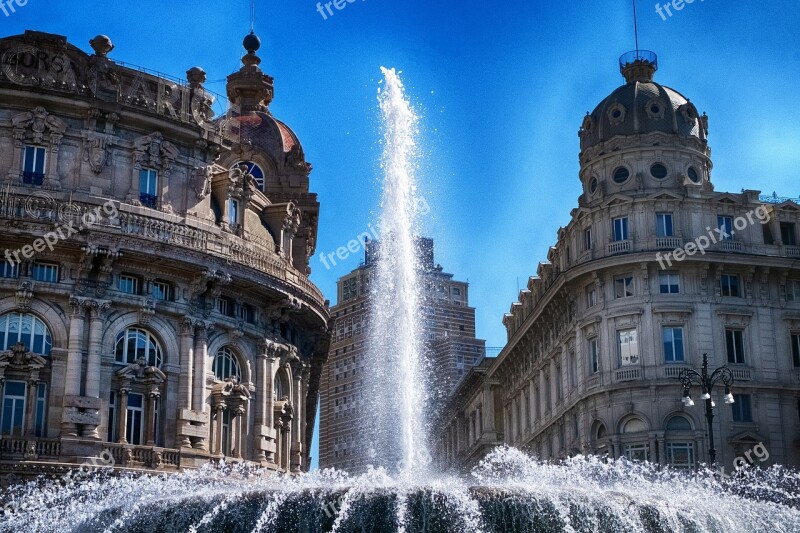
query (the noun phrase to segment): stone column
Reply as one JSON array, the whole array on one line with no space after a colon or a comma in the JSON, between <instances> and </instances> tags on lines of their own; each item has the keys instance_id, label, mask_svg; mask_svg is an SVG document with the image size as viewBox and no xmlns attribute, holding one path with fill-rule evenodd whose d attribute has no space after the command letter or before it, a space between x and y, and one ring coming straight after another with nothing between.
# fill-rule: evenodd
<instances>
[{"instance_id":1,"label":"stone column","mask_svg":"<svg viewBox=\"0 0 800 533\"><path fill-rule=\"evenodd\" d=\"M483 427L485 432L492 433L496 432L495 409L494 390L491 384L484 384L482 395L483 397ZM496 438L493 434L491 438Z\"/></svg>"},{"instance_id":2,"label":"stone column","mask_svg":"<svg viewBox=\"0 0 800 533\"><path fill-rule=\"evenodd\" d=\"M25 431L24 433L26 438L35 438L35 424L36 406L38 383L38 376L32 377L28 380L25 418Z\"/></svg>"},{"instance_id":3,"label":"stone column","mask_svg":"<svg viewBox=\"0 0 800 533\"><path fill-rule=\"evenodd\" d=\"M118 393L118 415L117 413L118 421L117 426L118 434L118 438L117 442L123 444L127 444L126 434L127 424L128 394L128 384L121 384Z\"/></svg>"},{"instance_id":4,"label":"stone column","mask_svg":"<svg viewBox=\"0 0 800 533\"><path fill-rule=\"evenodd\" d=\"M241 459L243 453L242 446L244 434L244 429L246 424L243 423L246 410L244 405L240 405L231 411L231 427L230 431L231 435L231 454L233 458Z\"/></svg>"},{"instance_id":5,"label":"stone column","mask_svg":"<svg viewBox=\"0 0 800 533\"><path fill-rule=\"evenodd\" d=\"M193 371L194 345L193 347L194 325L192 319L187 316L182 322L179 336L180 352L180 360L181 374L179 384L179 405L184 408L188 409L192 409L193 379Z\"/></svg>"},{"instance_id":6,"label":"stone column","mask_svg":"<svg viewBox=\"0 0 800 533\"><path fill-rule=\"evenodd\" d=\"M214 436L213 453L217 454L221 454L223 450L222 440L223 436L223 425L224 411L226 407L224 403L216 404L216 423L214 427ZM231 428L229 428L229 433L231 433Z\"/></svg>"},{"instance_id":7,"label":"stone column","mask_svg":"<svg viewBox=\"0 0 800 533\"><path fill-rule=\"evenodd\" d=\"M254 433L256 461L265 462L272 459L272 452L266 449L269 438L267 434L271 432L273 425L270 421L272 408L272 365L274 358L270 357L270 343L265 341L260 344L260 351L256 358L256 393L254 409L254 416L256 429Z\"/></svg>"},{"instance_id":8,"label":"stone column","mask_svg":"<svg viewBox=\"0 0 800 533\"><path fill-rule=\"evenodd\" d=\"M299 472L302 460L301 459L303 448L300 432L301 423L301 419L304 415L304 410L302 404L302 364L297 364L293 369L292 375L294 382L292 390L292 401L294 409L290 433L292 437L290 441L291 457L291 463L290 467L292 472Z\"/></svg>"},{"instance_id":9,"label":"stone column","mask_svg":"<svg viewBox=\"0 0 800 533\"><path fill-rule=\"evenodd\" d=\"M65 396L80 396L81 390L82 359L85 319L85 299L72 297L69 302L71 311L70 320L67 363L65 381ZM78 427L74 422L62 420L62 436L78 437ZM68 405L64 410L63 417L68 420L71 415L77 415L77 408Z\"/></svg>"},{"instance_id":10,"label":"stone column","mask_svg":"<svg viewBox=\"0 0 800 533\"><path fill-rule=\"evenodd\" d=\"M91 301L87 307L90 312L90 318L88 352L86 371L85 396L92 398L100 398L100 383L102 340L103 330L105 322L104 314L110 307L110 302L104 301ZM93 439L99 440L100 436L96 425L85 425L81 436Z\"/></svg>"},{"instance_id":11,"label":"stone column","mask_svg":"<svg viewBox=\"0 0 800 533\"><path fill-rule=\"evenodd\" d=\"M210 327L208 323L202 323L195 328L195 340L193 353L194 361L192 403L192 409L197 413L206 413L205 394L206 396L206 377L208 361L207 352L207 337ZM193 444L194 449L206 450L207 446L204 438L197 438ZM221 423L219 426L221 432Z\"/></svg>"},{"instance_id":12,"label":"stone column","mask_svg":"<svg viewBox=\"0 0 800 533\"><path fill-rule=\"evenodd\" d=\"M160 395L160 393L156 390L148 391L145 416L145 445L150 446L155 446L155 418L156 402Z\"/></svg>"}]
</instances>

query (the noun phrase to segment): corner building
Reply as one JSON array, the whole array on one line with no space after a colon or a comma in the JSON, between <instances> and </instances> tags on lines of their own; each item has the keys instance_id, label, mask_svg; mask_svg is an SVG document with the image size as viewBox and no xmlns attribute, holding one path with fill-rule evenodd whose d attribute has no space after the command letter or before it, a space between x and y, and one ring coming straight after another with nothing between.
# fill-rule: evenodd
<instances>
[{"instance_id":1,"label":"corner building","mask_svg":"<svg viewBox=\"0 0 800 533\"><path fill-rule=\"evenodd\" d=\"M227 93L232 108L219 117L212 111L215 96L204 88L205 71L191 67L184 82L112 61L113 42L106 36L93 38L89 55L57 35L28 31L21 35L0 39L0 219L4 228L0 243L6 254L0 274L0 470L20 474L56 473L107 451L121 467L169 471L199 466L211 460L247 461L285 472L307 469L322 365L328 352L328 308L320 291L309 281L309 260L315 249L319 204L309 189L310 168L296 134L269 112L274 80L259 69L258 37L247 35L242 69L228 76ZM64 233L49 246L36 245L37 238L72 225L81 231Z\"/></svg>"},{"instance_id":2,"label":"corner building","mask_svg":"<svg viewBox=\"0 0 800 533\"><path fill-rule=\"evenodd\" d=\"M320 390L320 467L341 469L353 473L364 471L370 462L366 445L370 429L364 411L370 404L364 395L369 385L364 383L364 372L368 367L365 360L367 355L369 323L373 309L373 290L381 290L370 285L376 265L379 241L366 242L365 263L342 278L337 283L338 304L330 309L335 324L328 362L323 372ZM456 280L434 261L434 244L432 239L420 238L417 242L417 260L420 282L424 286L423 316L426 349L434 372L429 375L429 393L435 399L447 397L455 385L485 355L485 341L475 338L475 308L469 306L468 283Z\"/></svg>"},{"instance_id":3,"label":"corner building","mask_svg":"<svg viewBox=\"0 0 800 533\"><path fill-rule=\"evenodd\" d=\"M442 462L461 469L474 465L496 442L504 442L552 460L584 452L647 461L689 469L708 460L709 441L700 389L693 389L696 406L684 407L678 374L685 368L699 369L704 352L709 356L711 370L727 364L733 372L733 405L725 404L721 387L713 392L716 405L713 427L718 463L730 471L734 460L761 442L770 452L769 464L800 465L800 282L797 201L746 190L736 194L715 191L711 181L712 163L707 139L709 119L679 92L653 81L658 63L654 53L641 51L623 56L619 65L626 82L586 115L579 133L582 194L567 226L558 230L558 241L503 320L508 334L508 343L491 366L472 371L449 402L440 449ZM677 259L665 255L713 232L706 249Z\"/></svg>"}]
</instances>

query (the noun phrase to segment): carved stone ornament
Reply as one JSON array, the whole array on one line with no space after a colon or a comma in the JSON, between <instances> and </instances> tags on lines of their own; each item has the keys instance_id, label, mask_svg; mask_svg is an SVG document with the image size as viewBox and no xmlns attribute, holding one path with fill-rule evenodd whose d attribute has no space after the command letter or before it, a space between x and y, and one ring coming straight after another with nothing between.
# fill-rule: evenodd
<instances>
[{"instance_id":1,"label":"carved stone ornament","mask_svg":"<svg viewBox=\"0 0 800 533\"><path fill-rule=\"evenodd\" d=\"M648 117L653 120L663 119L665 112L665 106L660 98L652 98L646 103L645 107L645 111Z\"/></svg>"},{"instance_id":2,"label":"carved stone ornament","mask_svg":"<svg viewBox=\"0 0 800 533\"><path fill-rule=\"evenodd\" d=\"M138 382L150 385L159 385L166 380L166 376L159 368L152 366L146 366L145 358L139 358L133 363L121 369L115 373L116 377L122 381L130 383L133 382Z\"/></svg>"},{"instance_id":3,"label":"carved stone ornament","mask_svg":"<svg viewBox=\"0 0 800 533\"><path fill-rule=\"evenodd\" d=\"M47 144L54 153L58 151L58 147L67 128L67 123L55 116L48 113L45 108L40 106L33 109L32 111L20 114L12 117L12 124L14 140L17 147L21 147L26 140L33 143L42 145Z\"/></svg>"},{"instance_id":4,"label":"carved stone ornament","mask_svg":"<svg viewBox=\"0 0 800 533\"><path fill-rule=\"evenodd\" d=\"M172 168L174 161L179 157L179 150L174 144L168 141L164 140L161 133L157 132L156 133L138 138L134 142L134 164L137 169L146 168L153 168L161 171L164 176L168 176Z\"/></svg>"},{"instance_id":5,"label":"carved stone ornament","mask_svg":"<svg viewBox=\"0 0 800 533\"><path fill-rule=\"evenodd\" d=\"M47 359L37 354L30 352L23 343L18 343L9 349L0 353L0 368L4 371L6 367L9 367L21 370L33 371L37 371L43 368L47 365Z\"/></svg>"},{"instance_id":6,"label":"carved stone ornament","mask_svg":"<svg viewBox=\"0 0 800 533\"><path fill-rule=\"evenodd\" d=\"M213 165L207 165L207 166L195 168L192 173L190 179L191 186L194 191L198 200L204 199L211 191L211 185L214 174L214 170Z\"/></svg>"},{"instance_id":7,"label":"carved stone ornament","mask_svg":"<svg viewBox=\"0 0 800 533\"><path fill-rule=\"evenodd\" d=\"M93 132L86 132L84 139L84 153L83 155L84 161L88 162L94 174L99 175L108 164L110 152L109 148L113 142L113 137L104 134Z\"/></svg>"}]
</instances>

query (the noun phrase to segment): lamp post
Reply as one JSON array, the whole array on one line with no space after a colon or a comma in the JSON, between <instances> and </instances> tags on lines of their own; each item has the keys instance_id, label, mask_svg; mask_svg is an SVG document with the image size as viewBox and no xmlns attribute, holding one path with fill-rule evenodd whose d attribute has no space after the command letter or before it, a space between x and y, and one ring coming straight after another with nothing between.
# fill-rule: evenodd
<instances>
[{"instance_id":1,"label":"lamp post","mask_svg":"<svg viewBox=\"0 0 800 533\"><path fill-rule=\"evenodd\" d=\"M679 376L683 389L683 402L686 407L694 406L690 391L692 384L700 385L702 389L701 399L705 401L705 414L707 422L707 430L709 438L709 456L712 464L716 463L716 452L712 424L714 416L714 410L715 404L712 399L711 393L715 385L721 382L725 387L724 403L733 405L734 401L730 386L734 382L731 370L726 366L718 368L709 375L708 370L708 355L704 352L702 368L700 373L692 369L685 369L680 372Z\"/></svg>"}]
</instances>

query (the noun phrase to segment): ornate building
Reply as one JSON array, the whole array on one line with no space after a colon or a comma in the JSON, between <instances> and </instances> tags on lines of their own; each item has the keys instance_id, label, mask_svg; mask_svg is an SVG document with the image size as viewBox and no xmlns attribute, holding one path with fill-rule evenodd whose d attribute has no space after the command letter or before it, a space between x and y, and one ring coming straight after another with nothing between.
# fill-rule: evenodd
<instances>
[{"instance_id":1,"label":"ornate building","mask_svg":"<svg viewBox=\"0 0 800 533\"><path fill-rule=\"evenodd\" d=\"M243 460L286 471L306 470L315 417L319 382L329 343L327 302L309 279L309 258L314 254L319 205L315 194L309 192L309 166L296 135L269 112L274 80L259 69L259 39L247 35L242 69L228 77L229 111L215 118L214 95L204 88L205 72L197 67L188 70L186 82L117 63L108 57L114 47L107 36L93 38L91 56L57 35L29 31L0 41L0 216L4 229L0 242L5 250L0 279L0 469L18 473L52 472L107 452L118 466L170 470L198 466L213 459Z\"/></svg>"},{"instance_id":2,"label":"ornate building","mask_svg":"<svg viewBox=\"0 0 800 533\"><path fill-rule=\"evenodd\" d=\"M504 319L509 342L494 361L473 370L450 400L439 445L443 462L466 468L482 457L488 445L501 441L549 459L580 453L595 453L690 468L708 460L709 440L701 401L694 407L684 405L678 376L682 369L699 367L706 352L713 368L728 365L733 374L733 403L723 402L724 389L714 391L717 461L730 472L734 460L761 442L769 450L770 462L800 465L800 282L797 202L746 190L739 194L715 192L711 182L712 163L707 139L708 121L683 94L655 82L656 54L641 51L623 56L619 64L626 81L585 117L579 133L582 195L568 225L558 231L558 241Z\"/></svg>"},{"instance_id":3,"label":"ornate building","mask_svg":"<svg viewBox=\"0 0 800 533\"><path fill-rule=\"evenodd\" d=\"M323 372L320 390L320 468L337 468L351 472L365 470L369 461L363 437L370 431L363 412L368 404L364 397L363 371L366 367L366 338L371 311L371 277L374 271L379 242L366 242L365 263L339 280L337 284L338 302L331 310L334 322L333 341L330 348L330 359ZM421 282L425 288L424 302L426 345L432 364L435 368L432 396L444 398L472 366L482 359L485 352L485 341L475 338L475 309L469 306L468 283L456 280L434 262L434 247L432 239L420 238L417 245Z\"/></svg>"}]
</instances>

